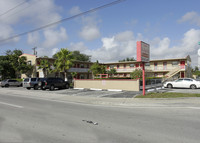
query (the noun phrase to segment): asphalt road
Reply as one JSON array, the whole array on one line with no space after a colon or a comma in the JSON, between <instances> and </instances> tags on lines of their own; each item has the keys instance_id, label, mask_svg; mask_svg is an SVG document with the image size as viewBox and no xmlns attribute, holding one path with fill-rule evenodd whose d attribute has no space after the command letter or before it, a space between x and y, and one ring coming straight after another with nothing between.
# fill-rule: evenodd
<instances>
[{"instance_id":1,"label":"asphalt road","mask_svg":"<svg viewBox=\"0 0 200 143\"><path fill-rule=\"evenodd\" d=\"M185 104L181 104L181 106L174 106L170 105L160 106L144 106L144 104L130 107L95 105L76 103L70 103L66 101L55 101L47 99L34 98L32 95L29 99L29 92L24 89L23 96L20 95L13 90L7 91L7 96L0 88L0 143L8 142L21 143L134 143L132 142L141 143L186 143L199 143L200 137L199 135L200 131L200 106L193 106ZM37 94L42 94L41 92L37 92Z\"/></svg>"}]
</instances>

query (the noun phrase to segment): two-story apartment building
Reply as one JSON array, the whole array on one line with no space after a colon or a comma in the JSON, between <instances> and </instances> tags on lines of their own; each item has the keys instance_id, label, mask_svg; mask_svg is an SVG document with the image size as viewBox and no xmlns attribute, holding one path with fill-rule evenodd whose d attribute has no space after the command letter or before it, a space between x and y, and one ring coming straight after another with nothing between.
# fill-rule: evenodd
<instances>
[{"instance_id":1,"label":"two-story apartment building","mask_svg":"<svg viewBox=\"0 0 200 143\"><path fill-rule=\"evenodd\" d=\"M191 60L189 56L188 56L184 58L166 59L154 60L151 60L149 63L145 63L145 68L146 76L149 77L160 77L171 78L175 78L192 77L191 72ZM117 77L130 77L130 73L137 69L142 69L142 65L143 63L135 61L128 61L126 62L122 62L108 63L104 63L104 66L105 64L107 70L110 70L111 68L115 68L117 72L118 73L114 76Z\"/></svg>"},{"instance_id":2,"label":"two-story apartment building","mask_svg":"<svg viewBox=\"0 0 200 143\"><path fill-rule=\"evenodd\" d=\"M47 61L51 64L52 68L54 68L53 65L56 59L52 58L40 57L35 56L35 55L28 54L24 54L20 56L25 56L27 59L28 64L34 65L33 66L33 71L31 75L27 75L23 74L22 73L21 78L32 77L44 77L44 74L42 69L39 69L39 67L41 60L49 60ZM68 70L68 79L71 79L71 74L69 73L76 72L77 74L75 77L75 78L80 79L91 79L92 77L92 75L89 69L93 63L91 62L75 61L73 67ZM64 78L64 74L63 72L59 73L58 72L48 73L47 77L59 77Z\"/></svg>"},{"instance_id":3,"label":"two-story apartment building","mask_svg":"<svg viewBox=\"0 0 200 143\"><path fill-rule=\"evenodd\" d=\"M172 79L187 77L192 77L191 70L191 61L190 56L186 56L188 57L180 58L168 59L152 60L148 63L145 63L145 67L146 77L163 77L166 79L174 78ZM126 62L121 62L105 63L101 63L106 66L106 70L111 70L109 69L115 68L117 72L117 74L113 76L118 77L130 77L130 73L137 69L142 69L142 64L141 62L133 61L128 61ZM71 78L69 73L76 72L77 74L75 78L78 79L92 79L92 75L89 69L93 63L91 62L75 61L73 67L71 67L68 71L69 79ZM35 55L25 54L24 54L20 56L24 56L28 58L27 59L28 63L34 66L33 73L30 75L28 75L30 77L44 77L44 73L43 73L42 69L38 69L39 64L40 66L40 61L45 59L52 63L52 67L55 60L54 58L46 58L36 57ZM53 72L55 73L51 73L47 76L52 77L60 77L64 78L64 73L63 73ZM22 73L22 79L28 76L23 74Z\"/></svg>"}]
</instances>

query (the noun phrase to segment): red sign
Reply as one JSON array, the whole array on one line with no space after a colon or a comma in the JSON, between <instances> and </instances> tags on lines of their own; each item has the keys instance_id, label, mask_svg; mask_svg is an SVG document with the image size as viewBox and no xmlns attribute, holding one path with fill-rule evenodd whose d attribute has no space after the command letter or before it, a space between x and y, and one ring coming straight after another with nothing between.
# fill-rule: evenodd
<instances>
[{"instance_id":1,"label":"red sign","mask_svg":"<svg viewBox=\"0 0 200 143\"><path fill-rule=\"evenodd\" d=\"M137 41L137 61L140 62L149 62L150 52L150 45L142 41Z\"/></svg>"}]
</instances>

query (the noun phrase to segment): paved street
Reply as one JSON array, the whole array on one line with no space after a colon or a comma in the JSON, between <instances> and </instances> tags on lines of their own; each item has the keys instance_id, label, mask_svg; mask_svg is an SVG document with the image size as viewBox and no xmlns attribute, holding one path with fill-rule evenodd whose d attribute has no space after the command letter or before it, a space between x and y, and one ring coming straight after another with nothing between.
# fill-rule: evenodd
<instances>
[{"instance_id":1,"label":"paved street","mask_svg":"<svg viewBox=\"0 0 200 143\"><path fill-rule=\"evenodd\" d=\"M15 90L15 88L5 89L0 89L0 143L6 142L43 143L61 143L65 142L84 143L130 143L134 142L147 143L167 143L171 142L182 143L198 143L200 139L199 133L200 131L200 109L199 98L180 99L180 101L177 99L169 99L165 100L161 99L150 99L118 98L113 99L113 103L110 98L101 98L97 97L93 98L85 96L81 98L59 94L55 92L48 92L21 90ZM109 104L96 104L98 100L105 103L109 101ZM127 106L120 104L126 102ZM76 101L80 99L82 102Z\"/></svg>"}]
</instances>

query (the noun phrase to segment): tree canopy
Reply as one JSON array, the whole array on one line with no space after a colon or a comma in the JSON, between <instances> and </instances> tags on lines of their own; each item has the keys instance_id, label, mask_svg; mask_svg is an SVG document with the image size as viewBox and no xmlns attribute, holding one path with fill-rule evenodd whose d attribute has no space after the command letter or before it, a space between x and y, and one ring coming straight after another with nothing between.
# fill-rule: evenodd
<instances>
[{"instance_id":1,"label":"tree canopy","mask_svg":"<svg viewBox=\"0 0 200 143\"><path fill-rule=\"evenodd\" d=\"M90 61L91 56L84 54L80 53L80 51L68 51L71 52L74 59L74 60L79 61L91 62ZM53 55L52 58L53 58L57 59L58 57L57 58L57 53Z\"/></svg>"},{"instance_id":2,"label":"tree canopy","mask_svg":"<svg viewBox=\"0 0 200 143\"><path fill-rule=\"evenodd\" d=\"M55 56L56 57L55 66L55 70L59 72L64 72L65 76L65 81L67 77L67 70L68 70L73 66L74 58L72 52L70 52L66 47L65 49L61 49Z\"/></svg>"},{"instance_id":3,"label":"tree canopy","mask_svg":"<svg viewBox=\"0 0 200 143\"><path fill-rule=\"evenodd\" d=\"M21 76L19 75L23 73L25 74L32 70L32 66L27 64L27 60L26 57L20 57L23 53L23 51L21 50L16 49L12 51L11 50L7 50L5 56L0 56L0 74L2 77L2 79L11 78L18 78Z\"/></svg>"},{"instance_id":4,"label":"tree canopy","mask_svg":"<svg viewBox=\"0 0 200 143\"><path fill-rule=\"evenodd\" d=\"M128 57L122 60L119 60L119 62L120 62L133 61L135 61L134 57L130 58Z\"/></svg>"},{"instance_id":5,"label":"tree canopy","mask_svg":"<svg viewBox=\"0 0 200 143\"><path fill-rule=\"evenodd\" d=\"M100 64L96 62L95 64L94 62L90 68L91 73L92 71L93 76L96 76L98 74L105 74L106 73L106 69L104 65L100 65Z\"/></svg>"}]
</instances>

